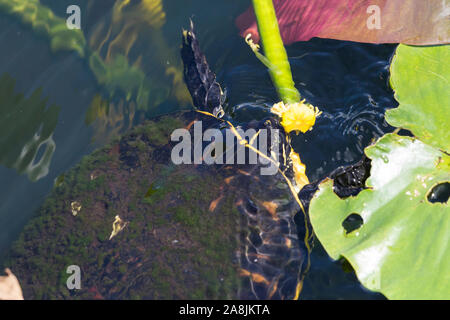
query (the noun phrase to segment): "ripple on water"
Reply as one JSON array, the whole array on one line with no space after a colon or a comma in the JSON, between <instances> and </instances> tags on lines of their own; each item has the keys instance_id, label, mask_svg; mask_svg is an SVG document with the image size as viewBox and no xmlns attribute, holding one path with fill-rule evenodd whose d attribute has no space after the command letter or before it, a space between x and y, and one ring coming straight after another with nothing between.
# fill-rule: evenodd
<instances>
[{"instance_id":1,"label":"ripple on water","mask_svg":"<svg viewBox=\"0 0 450 320\"><path fill-rule=\"evenodd\" d=\"M361 156L364 148L374 139L393 129L385 123L383 115L386 109L397 106L388 83L389 62L395 49L395 45L372 45L320 39L314 39L308 42L297 43L288 47L294 80L301 94L311 103L319 107L323 112L313 131L294 137L293 144L307 167L307 173L311 180L318 179L338 166L356 162ZM12 230L17 230L31 215L44 198L56 177L72 166L85 154L91 151L90 140L93 134L85 124L85 114L92 99L100 90L86 62L70 54L50 54L45 38L36 37L29 29L20 27L16 24L9 24L0 33L0 42L9 44L1 53L0 70L11 72L22 92L26 94L40 87L51 103L59 104L62 109L55 132L56 150L49 174L35 185L3 167L0 171L3 178L7 177L10 184L0 189L0 211L4 228L0 230L0 249L16 236ZM229 108L238 123L268 115L268 109L277 99L276 93L266 69L255 57L233 26L234 17L244 10L225 2L215 4L215 10L211 11L209 1L197 1L179 11L178 0L166 0L164 4L168 17L163 33L168 46L178 55L181 27L186 27L188 18L194 13L204 51L221 84L228 89ZM327 297L324 292L328 290L329 297L363 297L356 288L360 285L354 280L340 282L336 265L331 263L324 252L313 253L312 276L322 272L330 277L322 291L313 280L305 283L305 297ZM175 103L167 101L158 111L165 111ZM248 6L240 1L235 1L235 5ZM139 52L149 59L149 52ZM46 0L41 2L50 5L54 1ZM143 44L138 50L149 50ZM28 195L27 201L23 201L23 193ZM11 220L16 226L11 229ZM329 290L334 285L334 294ZM111 5L116 1L107 1ZM214 26L210 32L208 26Z\"/></svg>"},{"instance_id":2,"label":"ripple on water","mask_svg":"<svg viewBox=\"0 0 450 320\"><path fill-rule=\"evenodd\" d=\"M393 130L384 120L385 109L396 107L397 103L394 99L392 90L389 85L389 67L391 58L395 50L396 45L374 45L315 38L310 41L293 44L287 48L290 59L293 76L296 86L307 101L319 107L323 114L318 118L313 131L292 138L294 147L300 154L307 167L307 173L312 180L320 178L338 166L358 161L363 153L364 148L377 138ZM238 121L255 116L259 117L267 114L267 110L277 99L276 92L272 85L266 68L255 57L251 56L245 59L241 57L227 58L219 75L219 80L227 89L230 103L229 107ZM240 50L241 54L250 54L244 50Z\"/></svg>"}]
</instances>

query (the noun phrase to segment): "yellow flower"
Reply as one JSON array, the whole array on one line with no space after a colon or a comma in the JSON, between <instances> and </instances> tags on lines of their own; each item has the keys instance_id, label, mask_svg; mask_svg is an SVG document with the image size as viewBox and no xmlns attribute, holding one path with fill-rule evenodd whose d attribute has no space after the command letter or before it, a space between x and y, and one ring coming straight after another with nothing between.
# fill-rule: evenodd
<instances>
[{"instance_id":1,"label":"yellow flower","mask_svg":"<svg viewBox=\"0 0 450 320\"><path fill-rule=\"evenodd\" d=\"M281 124L284 128L287 133L295 131L297 135L299 131L304 133L311 129L315 123L316 117L320 115L321 113L318 108L311 105L302 100L302 101L285 105L283 102L279 102L272 107L271 112L278 115L281 119Z\"/></svg>"},{"instance_id":2,"label":"yellow flower","mask_svg":"<svg viewBox=\"0 0 450 320\"><path fill-rule=\"evenodd\" d=\"M309 180L305 173L306 169L305 165L301 162L300 158L298 153L291 151L290 156L290 158L292 162L294 174L294 178L297 186L300 190L306 185L309 184Z\"/></svg>"}]
</instances>

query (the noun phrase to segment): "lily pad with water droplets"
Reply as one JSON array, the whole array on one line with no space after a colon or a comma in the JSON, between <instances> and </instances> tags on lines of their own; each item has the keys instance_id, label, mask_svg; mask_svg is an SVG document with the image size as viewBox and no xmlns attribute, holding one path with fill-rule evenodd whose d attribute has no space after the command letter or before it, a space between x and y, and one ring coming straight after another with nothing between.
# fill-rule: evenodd
<instances>
[{"instance_id":1,"label":"lily pad with water droplets","mask_svg":"<svg viewBox=\"0 0 450 320\"><path fill-rule=\"evenodd\" d=\"M354 197L342 199L333 192L333 181L327 180L321 184L311 203L310 210L311 222L317 236L331 257L337 260L341 255L350 262L362 284L371 290L378 291L392 299L450 299L450 232L450 209L448 205L449 183L450 179L449 134L447 123L450 111L450 70L448 65L450 46L414 47L399 45L391 66L391 83L400 106L387 112L386 120L392 125L410 130L417 138L386 134L374 145L366 148L365 153L372 161L370 176L366 183L367 188Z\"/></svg>"},{"instance_id":2,"label":"lily pad with water droplets","mask_svg":"<svg viewBox=\"0 0 450 320\"><path fill-rule=\"evenodd\" d=\"M450 232L450 209L446 203L432 203L428 201L428 196L434 186L450 179L450 156L414 138L399 136L395 134L386 134L374 145L366 149L367 156L372 159L371 175L366 184L368 189L362 191L355 197L341 199L333 192L333 180L328 180L322 183L311 204L310 210L311 222L317 236L331 257L336 260L341 256L345 257L353 267L361 283L370 290L377 291L392 299L450 299ZM362 218L362 225L354 230L348 230L346 224L349 216Z\"/></svg>"}]
</instances>

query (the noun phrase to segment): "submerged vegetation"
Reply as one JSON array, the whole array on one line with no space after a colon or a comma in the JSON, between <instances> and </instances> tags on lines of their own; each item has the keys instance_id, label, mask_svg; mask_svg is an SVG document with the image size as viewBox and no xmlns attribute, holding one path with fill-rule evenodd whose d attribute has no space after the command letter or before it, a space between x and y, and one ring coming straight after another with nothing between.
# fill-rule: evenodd
<instances>
[{"instance_id":1,"label":"submerged vegetation","mask_svg":"<svg viewBox=\"0 0 450 320\"><path fill-rule=\"evenodd\" d=\"M160 31L166 20L161 0L144 0L134 3L128 1L116 0L112 8L109 19L105 18L94 26L88 26L94 30L89 35L84 33L82 29L71 29L67 28L65 19L57 15L48 7L44 5L38 0L0 0L0 12L20 18L23 24L28 26L37 33L48 38L53 51L74 51L87 60L90 67L98 82L103 88L107 97L122 97L128 102L134 102L138 109L149 111L166 100L175 101L184 107L190 103L189 95L184 85L180 66L173 49L168 46ZM152 39L149 49L154 51L151 63L144 61L142 56L133 57L134 61L130 62L131 52L139 37L147 37Z\"/></svg>"},{"instance_id":2,"label":"submerged vegetation","mask_svg":"<svg viewBox=\"0 0 450 320\"><path fill-rule=\"evenodd\" d=\"M89 59L89 64L99 83L103 86L109 97L118 96L124 96L127 101L134 101L138 109L150 111L164 101L169 100L186 107L190 102L190 98L183 81L181 66L177 57L178 52L168 45L162 34L162 28L166 22L166 14L161 0L144 0L135 2L116 0L112 8L109 17L102 20L94 26L89 39L89 46L92 53ZM134 47L144 38L144 52L141 47L137 55Z\"/></svg>"},{"instance_id":3,"label":"submerged vegetation","mask_svg":"<svg viewBox=\"0 0 450 320\"><path fill-rule=\"evenodd\" d=\"M85 54L85 50L86 40L81 30L75 29L68 29L66 25L66 20L55 15L52 10L40 3L40 0L0 0L0 11L18 17L24 24L28 25L39 34L49 38L51 47L53 51L63 50L76 51L82 58Z\"/></svg>"},{"instance_id":4,"label":"submerged vegetation","mask_svg":"<svg viewBox=\"0 0 450 320\"><path fill-rule=\"evenodd\" d=\"M0 163L6 167L15 169L20 174L26 174L31 181L36 181L47 175L52 158L56 147L53 139L53 135L58 119L60 108L55 105L47 106L47 100L42 97L41 90L36 90L27 98L23 94L15 92L15 82L13 78L5 73L0 78L0 149L2 150L0 154Z\"/></svg>"}]
</instances>

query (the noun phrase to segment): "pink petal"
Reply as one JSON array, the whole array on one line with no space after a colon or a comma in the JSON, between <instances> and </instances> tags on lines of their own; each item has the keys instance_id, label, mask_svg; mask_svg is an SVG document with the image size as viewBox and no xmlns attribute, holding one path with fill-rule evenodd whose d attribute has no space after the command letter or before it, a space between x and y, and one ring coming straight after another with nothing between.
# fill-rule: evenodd
<instances>
[{"instance_id":1,"label":"pink petal","mask_svg":"<svg viewBox=\"0 0 450 320\"><path fill-rule=\"evenodd\" d=\"M289 44L299 41L306 41L314 37L329 38L343 40L374 43L402 43L420 45L428 45L450 43L450 6L447 1L439 0L273 0L279 23L281 35L285 44ZM259 35L257 29L256 20L252 6L236 19L236 24L240 30L240 34L244 36L251 33L255 41L259 41ZM374 12L367 9L374 4L380 8L380 29L369 29L368 21Z\"/></svg>"}]
</instances>

